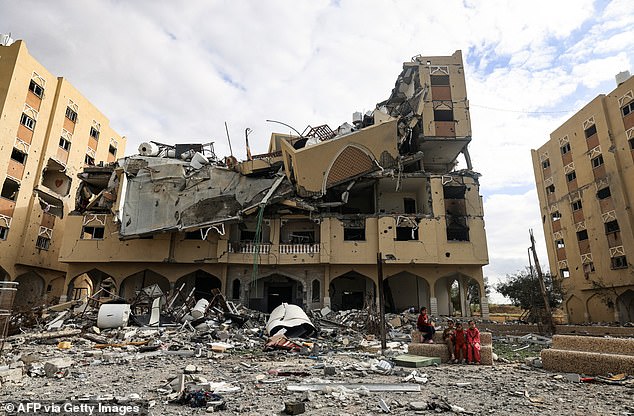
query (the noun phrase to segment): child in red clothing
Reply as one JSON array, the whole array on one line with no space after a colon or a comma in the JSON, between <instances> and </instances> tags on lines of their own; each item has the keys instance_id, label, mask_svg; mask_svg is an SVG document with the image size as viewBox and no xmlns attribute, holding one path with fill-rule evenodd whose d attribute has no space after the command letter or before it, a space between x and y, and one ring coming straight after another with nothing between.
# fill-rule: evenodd
<instances>
[{"instance_id":1,"label":"child in red clothing","mask_svg":"<svg viewBox=\"0 0 634 416\"><path fill-rule=\"evenodd\" d=\"M465 359L467 354L467 347L466 334L464 330L461 322L457 322L454 334L455 340L454 344L455 346L455 358L454 363L465 363Z\"/></svg>"},{"instance_id":2,"label":"child in red clothing","mask_svg":"<svg viewBox=\"0 0 634 416\"><path fill-rule=\"evenodd\" d=\"M480 364L480 348L481 350L480 341L480 333L473 320L469 320L469 327L466 332L467 346L467 357L469 364Z\"/></svg>"},{"instance_id":3,"label":"child in red clothing","mask_svg":"<svg viewBox=\"0 0 634 416\"><path fill-rule=\"evenodd\" d=\"M421 333L423 337L422 342L425 343L433 343L433 337L435 332L435 328L432 323L427 313L427 307L421 307L419 315L417 321L417 328Z\"/></svg>"}]
</instances>

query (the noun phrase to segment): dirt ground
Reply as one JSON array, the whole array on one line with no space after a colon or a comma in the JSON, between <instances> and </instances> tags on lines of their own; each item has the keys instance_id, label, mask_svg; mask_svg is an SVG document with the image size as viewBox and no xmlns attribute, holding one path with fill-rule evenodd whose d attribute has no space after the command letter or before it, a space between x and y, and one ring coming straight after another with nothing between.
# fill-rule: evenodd
<instances>
[{"instance_id":1,"label":"dirt ground","mask_svg":"<svg viewBox=\"0 0 634 416\"><path fill-rule=\"evenodd\" d=\"M226 382L240 391L220 393L226 403L226 409L217 411L222 414L267 415L283 415L285 402L303 401L306 415L354 415L385 414L380 405L381 398L392 414L432 414L437 413L487 415L634 415L634 388L625 386L572 382L565 375L551 373L518 363L498 364L492 366L454 365L446 364L419 368L418 372L426 374L427 382L419 385L421 392L369 392L363 389L330 388L323 392L291 392L286 389L290 385L316 383L386 383L404 385L403 379L414 369L395 367L391 375L376 374L369 366L377 355L351 351L334 351L313 357L282 351L264 353L258 348L227 353L203 353L199 358L168 355L160 351L144 353L119 349L99 351L75 344L70 350L59 350L56 345L24 345L10 354L26 356L26 361L44 361L53 357L66 357L74 360L67 375L61 378L28 375L25 366L22 381L2 383L0 401L19 400L58 400L115 396L117 400L136 398L153 402L148 414L157 415L199 415L212 410L167 402L166 383L183 372L187 365L196 365L198 381ZM325 375L324 367L334 367L335 375ZM281 376L280 371L292 374Z\"/></svg>"}]
</instances>

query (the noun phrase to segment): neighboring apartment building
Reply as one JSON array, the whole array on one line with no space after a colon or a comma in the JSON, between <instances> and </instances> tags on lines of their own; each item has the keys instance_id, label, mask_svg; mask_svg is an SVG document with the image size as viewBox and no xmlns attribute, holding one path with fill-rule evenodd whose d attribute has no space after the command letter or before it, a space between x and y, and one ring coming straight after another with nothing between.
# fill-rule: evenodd
<instances>
[{"instance_id":1,"label":"neighboring apartment building","mask_svg":"<svg viewBox=\"0 0 634 416\"><path fill-rule=\"evenodd\" d=\"M367 114L354 113L354 126L346 123L333 131L326 125L306 128L299 136L272 134L268 152L239 163L230 157L219 161L212 152L205 153L202 145L157 146L151 142L140 146L141 155L129 157L112 167L86 169L82 189L90 190L67 221L66 236L60 253L62 261L68 264L68 297L79 298L97 291L106 277L114 280L118 294L130 300L140 288L156 283L166 292L182 289L185 295L195 289L196 297L208 297L213 288L219 288L230 298L258 310L269 311L282 302L290 302L310 309L328 306L334 309L361 308L378 300L378 253L382 254L387 310L400 311L410 307L429 306L433 315L471 314L469 304L480 303L483 316L489 315L482 270L488 259L478 175L472 171L467 149L471 131L462 57L459 51L448 57L415 57L405 64L389 99ZM455 171L456 159L463 153L468 169Z\"/></svg>"},{"instance_id":2,"label":"neighboring apartment building","mask_svg":"<svg viewBox=\"0 0 634 416\"><path fill-rule=\"evenodd\" d=\"M607 95L599 95L552 133L549 141L537 150L531 150L551 272L561 280L565 295L563 305L570 323L606 321L633 322L634 318L634 217L632 209L634 193L634 77L629 77L629 72L617 75L618 87Z\"/></svg>"},{"instance_id":3,"label":"neighboring apartment building","mask_svg":"<svg viewBox=\"0 0 634 416\"><path fill-rule=\"evenodd\" d=\"M106 118L64 78L54 76L30 55L23 40L14 42L4 35L0 46L0 278L20 282L15 304L18 307L58 298L65 289L64 283L67 266L58 260L66 220L74 205L75 195L79 182L77 175L83 167L103 161L112 162L123 153L126 140L110 129Z\"/></svg>"}]
</instances>

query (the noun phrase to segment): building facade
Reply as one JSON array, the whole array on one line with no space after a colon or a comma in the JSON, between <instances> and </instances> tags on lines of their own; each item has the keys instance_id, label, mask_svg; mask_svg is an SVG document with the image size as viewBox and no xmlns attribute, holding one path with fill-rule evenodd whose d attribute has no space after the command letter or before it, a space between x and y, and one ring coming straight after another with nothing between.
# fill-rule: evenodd
<instances>
[{"instance_id":1,"label":"building facade","mask_svg":"<svg viewBox=\"0 0 634 416\"><path fill-rule=\"evenodd\" d=\"M632 205L634 195L634 76L621 81L616 89L606 95L599 95L553 132L549 141L536 150L531 151L551 272L560 279L565 296L563 305L570 323L608 321L632 322L634 318L634 219Z\"/></svg>"},{"instance_id":2,"label":"building facade","mask_svg":"<svg viewBox=\"0 0 634 416\"><path fill-rule=\"evenodd\" d=\"M109 127L107 118L100 112L63 77L56 77L30 55L23 41L13 41L3 35L0 53L0 278L20 282L15 307L28 306L48 300L53 301L65 292L64 284L67 266L58 260L68 214L74 207L75 196L79 183L77 175L85 165L94 165L100 161L113 162L117 156L122 155L126 141Z\"/></svg>"},{"instance_id":3,"label":"building facade","mask_svg":"<svg viewBox=\"0 0 634 416\"><path fill-rule=\"evenodd\" d=\"M229 298L257 310L268 311L285 301L309 308L358 309L378 301L379 263L384 277L387 310L398 311L411 307L428 306L435 315L472 315L475 303L480 314L488 315L482 270L488 258L478 174L472 171L467 146L472 137L461 52L448 57L415 57L405 64L390 97L367 114L354 113L353 124L345 123L334 131L327 126L307 127L299 136L272 134L268 152L239 163L230 157L220 160L197 145L155 148L153 143L141 144L139 153L109 167L86 171L86 185L96 197L86 199L68 220L60 260L68 264L67 297L79 298L97 291L106 277L114 281L119 295L130 300L140 288L156 283L166 292L194 290L197 297L209 296L212 288L220 288ZM456 159L464 155L468 169L455 171ZM106 192L113 198L98 197Z\"/></svg>"}]
</instances>

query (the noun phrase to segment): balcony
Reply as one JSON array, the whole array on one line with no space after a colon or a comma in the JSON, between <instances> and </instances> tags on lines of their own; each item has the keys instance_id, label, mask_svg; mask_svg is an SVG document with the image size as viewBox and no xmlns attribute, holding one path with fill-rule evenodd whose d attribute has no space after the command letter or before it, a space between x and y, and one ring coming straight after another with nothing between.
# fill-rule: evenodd
<instances>
[{"instance_id":1,"label":"balcony","mask_svg":"<svg viewBox=\"0 0 634 416\"><path fill-rule=\"evenodd\" d=\"M313 243L311 244L279 244L279 250L280 254L318 254L320 251L320 243Z\"/></svg>"},{"instance_id":2,"label":"balcony","mask_svg":"<svg viewBox=\"0 0 634 416\"><path fill-rule=\"evenodd\" d=\"M256 244L252 242L229 242L229 253L252 254L270 254L271 243L266 243Z\"/></svg>"}]
</instances>

